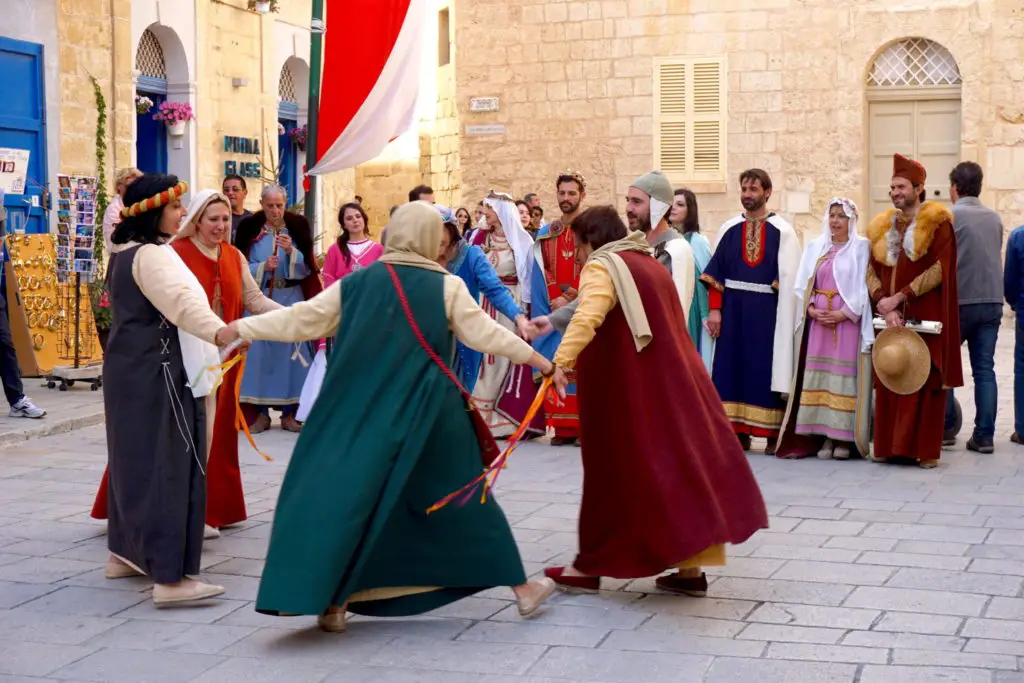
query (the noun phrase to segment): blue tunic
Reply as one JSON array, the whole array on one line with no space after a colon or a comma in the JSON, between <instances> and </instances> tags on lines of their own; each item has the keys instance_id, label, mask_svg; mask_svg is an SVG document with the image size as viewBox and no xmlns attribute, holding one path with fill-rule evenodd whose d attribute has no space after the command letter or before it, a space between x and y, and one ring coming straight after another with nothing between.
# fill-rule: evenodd
<instances>
[{"instance_id":1,"label":"blue tunic","mask_svg":"<svg viewBox=\"0 0 1024 683\"><path fill-rule=\"evenodd\" d=\"M479 302L481 292L499 312L513 320L519 315L523 314L512 295L502 282L482 251L478 246L471 246L462 240L457 254L448 264L448 271L458 276L465 282L471 296ZM456 352L454 366L457 375L465 388L472 393L479 375L483 354L467 347L460 342L456 342Z\"/></svg>"},{"instance_id":2,"label":"blue tunic","mask_svg":"<svg viewBox=\"0 0 1024 683\"><path fill-rule=\"evenodd\" d=\"M771 390L774 342L778 300L780 230L766 221L760 230L748 228L744 223L739 222L724 234L701 277L704 283L722 294L722 332L715 345L712 378L736 433L770 437L777 436L785 406L779 395Z\"/></svg>"},{"instance_id":3,"label":"blue tunic","mask_svg":"<svg viewBox=\"0 0 1024 683\"><path fill-rule=\"evenodd\" d=\"M247 353L240 395L240 403L279 407L298 405L311 358L306 345L264 341L255 341ZM264 272L264 263L274 251L274 236L264 232L252 245L249 254L249 265L254 278L261 287L265 295L284 306L290 306L304 300L300 281L308 276L310 272L304 261L304 256L298 248L293 248L291 256L279 251L279 265L272 274ZM283 279L297 283L292 286L281 286ZM271 283L277 277L273 292L269 292ZM293 357L297 350L305 363L297 357Z\"/></svg>"}]
</instances>

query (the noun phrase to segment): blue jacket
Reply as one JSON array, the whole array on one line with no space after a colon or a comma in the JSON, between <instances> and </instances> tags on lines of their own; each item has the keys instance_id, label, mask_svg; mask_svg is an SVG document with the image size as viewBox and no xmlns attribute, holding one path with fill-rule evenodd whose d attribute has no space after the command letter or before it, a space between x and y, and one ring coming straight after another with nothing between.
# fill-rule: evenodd
<instances>
[{"instance_id":1,"label":"blue jacket","mask_svg":"<svg viewBox=\"0 0 1024 683\"><path fill-rule=\"evenodd\" d=\"M518 305L508 288L504 285L480 248L470 245L464 241L460 243L458 254L448 263L448 271L458 276L465 282L471 296L478 302L482 293L498 312L513 320L519 315L524 313ZM483 354L457 342L454 367L457 375L467 391L472 392L478 378Z\"/></svg>"},{"instance_id":2,"label":"blue jacket","mask_svg":"<svg viewBox=\"0 0 1024 683\"><path fill-rule=\"evenodd\" d=\"M1013 230L1007 242L1004 273L1004 295L1007 302L1016 312L1020 313L1024 312L1024 301L1022 297L1024 293L1024 225Z\"/></svg>"}]
</instances>

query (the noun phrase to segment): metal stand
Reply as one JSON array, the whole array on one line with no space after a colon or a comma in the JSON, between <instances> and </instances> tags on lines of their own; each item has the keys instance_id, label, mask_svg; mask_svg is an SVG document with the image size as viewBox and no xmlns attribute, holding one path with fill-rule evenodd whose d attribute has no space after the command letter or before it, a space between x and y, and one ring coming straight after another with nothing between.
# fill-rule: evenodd
<instances>
[{"instance_id":1,"label":"metal stand","mask_svg":"<svg viewBox=\"0 0 1024 683\"><path fill-rule=\"evenodd\" d=\"M72 365L55 366L49 375L44 378L49 389L57 387L61 391L65 391L76 382L88 382L92 391L98 391L102 386L102 362L94 362L83 366L81 362L83 352L88 358L92 356L95 333L93 329L83 330L81 313L82 297L81 288L82 282L81 273L76 272L74 276L74 284L65 284L60 287L61 308L67 313L61 320L59 331L59 341L62 350L60 358L72 361ZM86 336L84 346L82 336L84 331Z\"/></svg>"}]
</instances>

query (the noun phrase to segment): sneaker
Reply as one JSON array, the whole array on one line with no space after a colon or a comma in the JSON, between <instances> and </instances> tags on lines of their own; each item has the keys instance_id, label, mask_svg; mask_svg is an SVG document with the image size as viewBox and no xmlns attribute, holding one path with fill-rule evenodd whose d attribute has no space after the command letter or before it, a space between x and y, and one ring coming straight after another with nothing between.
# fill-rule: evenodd
<instances>
[{"instance_id":1,"label":"sneaker","mask_svg":"<svg viewBox=\"0 0 1024 683\"><path fill-rule=\"evenodd\" d=\"M9 413L9 417L17 417L35 419L43 418L46 414L46 411L38 407L27 397L23 397L11 407Z\"/></svg>"},{"instance_id":2,"label":"sneaker","mask_svg":"<svg viewBox=\"0 0 1024 683\"><path fill-rule=\"evenodd\" d=\"M986 440L974 438L972 437L967 443L967 450L983 454L990 454L994 453L994 445L992 440Z\"/></svg>"}]
</instances>

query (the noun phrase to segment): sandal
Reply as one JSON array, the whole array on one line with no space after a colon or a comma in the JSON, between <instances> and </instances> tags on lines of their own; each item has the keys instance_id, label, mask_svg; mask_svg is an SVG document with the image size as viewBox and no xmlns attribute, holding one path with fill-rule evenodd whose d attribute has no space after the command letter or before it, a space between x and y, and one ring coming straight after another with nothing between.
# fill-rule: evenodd
<instances>
[{"instance_id":1,"label":"sandal","mask_svg":"<svg viewBox=\"0 0 1024 683\"><path fill-rule=\"evenodd\" d=\"M835 447L832 440L827 438L822 447L817 453L817 458L821 460L831 460L834 455L834 451Z\"/></svg>"}]
</instances>

